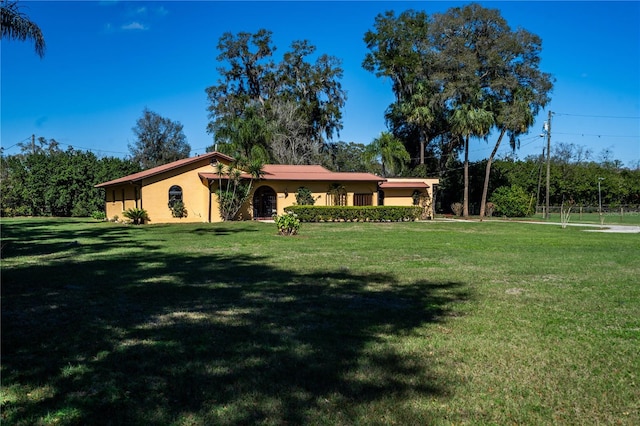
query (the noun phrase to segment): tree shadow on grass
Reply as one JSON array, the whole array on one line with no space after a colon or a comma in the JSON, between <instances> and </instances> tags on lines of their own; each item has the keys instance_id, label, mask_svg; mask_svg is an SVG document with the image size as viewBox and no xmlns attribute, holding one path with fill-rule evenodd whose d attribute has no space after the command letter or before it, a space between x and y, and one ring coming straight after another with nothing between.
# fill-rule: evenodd
<instances>
[{"instance_id":1,"label":"tree shadow on grass","mask_svg":"<svg viewBox=\"0 0 640 426\"><path fill-rule=\"evenodd\" d=\"M60 220L60 226L56 226L53 218L48 222L38 219L33 221L22 221L10 224L3 224L2 242L3 246L2 258L6 259L22 256L32 256L55 255L55 257L72 257L87 253L94 252L98 243L101 250L105 251L110 248L138 248L140 243L130 238L130 227L95 223L96 227L90 227L85 223ZM160 247L146 244L147 249Z\"/></svg>"},{"instance_id":2,"label":"tree shadow on grass","mask_svg":"<svg viewBox=\"0 0 640 426\"><path fill-rule=\"evenodd\" d=\"M423 325L440 321L460 302L470 297L462 284L421 281L402 283L392 274L361 274L344 270L298 273L273 266L268 257L215 254L202 255L152 254L141 246L139 251L76 263L68 260L12 268L3 275L2 300L2 384L5 395L1 416L7 424L59 423L66 424L275 424L379 422L429 422L429 413L420 412L419 404L402 404L409 399L446 395L448 391L433 374L428 350L403 351L398 339L409 339Z\"/></svg>"}]
</instances>

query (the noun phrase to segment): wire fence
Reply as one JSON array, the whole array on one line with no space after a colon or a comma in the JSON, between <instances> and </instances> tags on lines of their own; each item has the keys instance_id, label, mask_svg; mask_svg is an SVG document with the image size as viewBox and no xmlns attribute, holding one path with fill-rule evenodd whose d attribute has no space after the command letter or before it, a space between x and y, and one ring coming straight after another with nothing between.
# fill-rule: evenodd
<instances>
[{"instance_id":1,"label":"wire fence","mask_svg":"<svg viewBox=\"0 0 640 426\"><path fill-rule=\"evenodd\" d=\"M602 211L599 206L587 205L574 205L571 210L576 215L581 215L601 214L608 216L617 216L621 217L628 216L635 216L640 215L640 205L616 205L613 204L609 205L602 205ZM561 214L561 206L549 206L549 214ZM542 205L536 207L536 215L540 214L544 216L546 212L546 206Z\"/></svg>"}]
</instances>

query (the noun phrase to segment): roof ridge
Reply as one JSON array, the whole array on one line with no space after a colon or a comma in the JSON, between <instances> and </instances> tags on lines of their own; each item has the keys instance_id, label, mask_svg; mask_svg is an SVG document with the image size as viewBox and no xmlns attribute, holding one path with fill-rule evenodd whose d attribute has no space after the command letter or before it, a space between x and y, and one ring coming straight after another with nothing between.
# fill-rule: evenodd
<instances>
[{"instance_id":1,"label":"roof ridge","mask_svg":"<svg viewBox=\"0 0 640 426\"><path fill-rule=\"evenodd\" d=\"M158 174L178 168L205 159L213 157L219 157L233 162L233 157L228 156L219 152L215 151L210 153L199 154L195 156L181 159L132 174L116 179L95 185L95 187L102 187L120 183L131 182L136 181L157 175Z\"/></svg>"}]
</instances>

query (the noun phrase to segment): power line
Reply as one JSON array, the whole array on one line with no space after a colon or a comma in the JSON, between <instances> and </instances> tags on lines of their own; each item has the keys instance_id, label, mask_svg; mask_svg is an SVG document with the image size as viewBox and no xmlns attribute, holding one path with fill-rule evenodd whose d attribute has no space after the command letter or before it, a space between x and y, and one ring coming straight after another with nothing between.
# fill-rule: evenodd
<instances>
[{"instance_id":1,"label":"power line","mask_svg":"<svg viewBox=\"0 0 640 426\"><path fill-rule=\"evenodd\" d=\"M127 155L130 153L124 152L107 150L95 148L89 148L56 141L60 146L66 146L71 147L75 149L78 149L96 153L101 153L120 154ZM4 152L18 145L27 141L31 140L33 138L30 136L18 142L7 148L3 148Z\"/></svg>"},{"instance_id":2,"label":"power line","mask_svg":"<svg viewBox=\"0 0 640 426\"><path fill-rule=\"evenodd\" d=\"M100 153L104 153L121 154L127 155L128 153L125 152L113 151L106 150L94 148L88 148L75 145L73 145L65 143L61 143L59 142L60 145L64 145L69 146L75 149L79 149L88 151L92 152L95 151Z\"/></svg>"},{"instance_id":3,"label":"power line","mask_svg":"<svg viewBox=\"0 0 640 426\"><path fill-rule=\"evenodd\" d=\"M636 135L608 135L580 133L572 133L554 132L557 134L567 135L580 136L588 136L605 137L626 138L639 138L640 136Z\"/></svg>"},{"instance_id":4,"label":"power line","mask_svg":"<svg viewBox=\"0 0 640 426\"><path fill-rule=\"evenodd\" d=\"M8 150L14 147L31 139L31 136L28 136L28 137L14 144L7 148L2 147L4 151L5 150Z\"/></svg>"},{"instance_id":5,"label":"power line","mask_svg":"<svg viewBox=\"0 0 640 426\"><path fill-rule=\"evenodd\" d=\"M552 114L556 115L571 116L579 117L598 118L624 119L640 119L640 116L617 116L595 115L589 115L577 114L563 113L555 112Z\"/></svg>"}]
</instances>

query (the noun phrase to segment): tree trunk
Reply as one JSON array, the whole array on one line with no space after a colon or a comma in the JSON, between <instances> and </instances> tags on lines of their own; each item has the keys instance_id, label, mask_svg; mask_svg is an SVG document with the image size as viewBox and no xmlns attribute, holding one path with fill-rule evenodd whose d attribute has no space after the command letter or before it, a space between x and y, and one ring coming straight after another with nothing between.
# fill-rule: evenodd
<instances>
[{"instance_id":1,"label":"tree trunk","mask_svg":"<svg viewBox=\"0 0 640 426\"><path fill-rule=\"evenodd\" d=\"M489 183L490 173L492 162L499 147L502 139L507 129L503 128L501 132L494 148L487 162L485 173L485 177L484 182L480 208L480 221L482 221L484 217L485 213L485 209Z\"/></svg>"},{"instance_id":2,"label":"tree trunk","mask_svg":"<svg viewBox=\"0 0 640 426\"><path fill-rule=\"evenodd\" d=\"M469 164L468 160L469 152L469 137L467 136L464 140L464 149L465 153L464 166L464 183L463 206L463 217L468 219L469 213L468 199L469 197Z\"/></svg>"}]
</instances>

